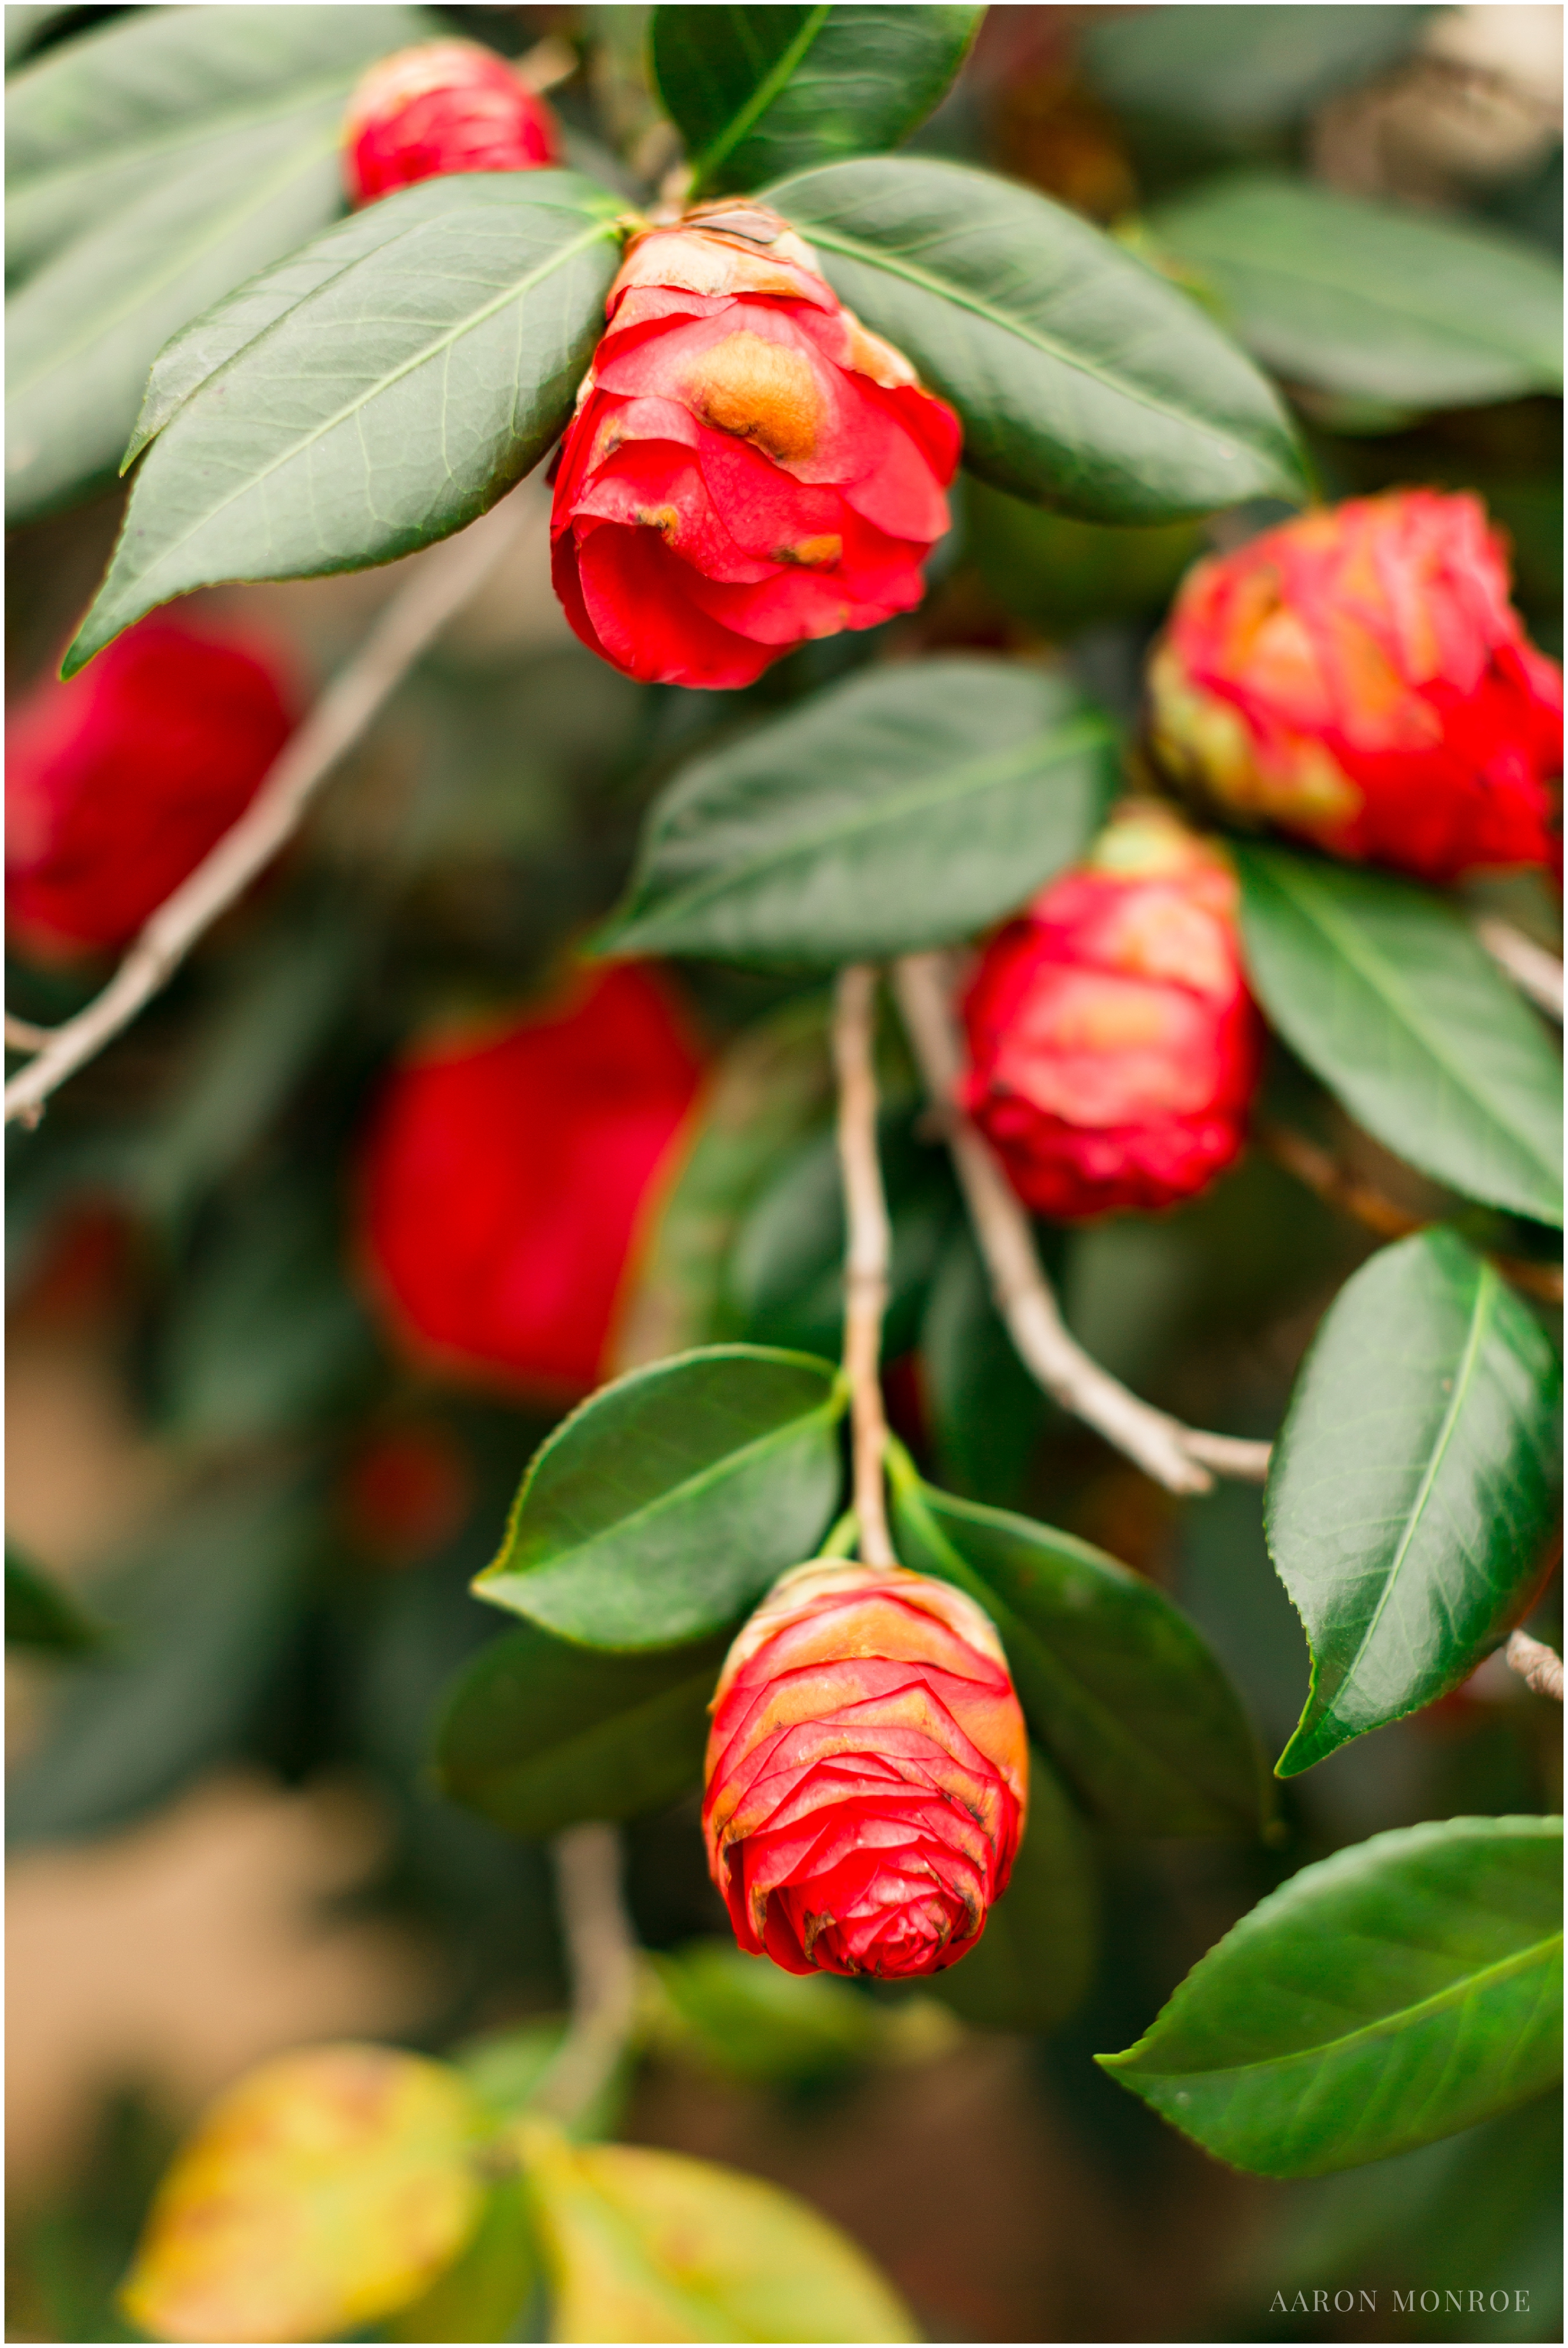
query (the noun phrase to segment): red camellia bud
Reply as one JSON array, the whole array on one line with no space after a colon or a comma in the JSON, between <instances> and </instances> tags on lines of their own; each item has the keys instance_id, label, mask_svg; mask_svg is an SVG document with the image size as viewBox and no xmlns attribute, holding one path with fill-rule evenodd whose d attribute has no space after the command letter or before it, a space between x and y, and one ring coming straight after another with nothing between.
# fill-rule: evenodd
<instances>
[{"instance_id":1,"label":"red camellia bud","mask_svg":"<svg viewBox=\"0 0 1568 2348\"><path fill-rule=\"evenodd\" d=\"M585 1392L601 1378L643 1227L677 1154L676 1145L700 1082L700 1063L672 1004L649 969L619 964L579 982L565 1002L417 1051L392 1075L370 1134L364 1170L364 1232L373 1283L400 1337L417 1357L556 1400Z\"/></svg>"},{"instance_id":2,"label":"red camellia bud","mask_svg":"<svg viewBox=\"0 0 1568 2348\"><path fill-rule=\"evenodd\" d=\"M1016 1191L1033 1210L1063 1220L1122 1208L1154 1210L1198 1193L1238 1155L1261 1062L1261 1025L1244 982L1235 928L1235 880L1223 855L1156 804L1131 806L1104 832L1082 866L1056 879L988 944L964 1004L971 1060L961 1097L999 1153Z\"/></svg>"},{"instance_id":3,"label":"red camellia bud","mask_svg":"<svg viewBox=\"0 0 1568 2348\"><path fill-rule=\"evenodd\" d=\"M9 929L19 949L48 961L124 944L202 859L246 808L290 733L292 721L278 660L265 644L157 614L121 634L70 681L42 680L8 716L5 840Z\"/></svg>"},{"instance_id":4,"label":"red camellia bud","mask_svg":"<svg viewBox=\"0 0 1568 2348\"><path fill-rule=\"evenodd\" d=\"M456 40L417 45L382 60L366 72L354 92L343 125L342 146L344 178L352 203L361 207L402 187L449 174L531 170L555 162L559 150L559 129L548 106L525 88L505 59L479 45Z\"/></svg>"},{"instance_id":5,"label":"red camellia bud","mask_svg":"<svg viewBox=\"0 0 1568 2348\"><path fill-rule=\"evenodd\" d=\"M1296 520L1192 571L1150 668L1151 748L1169 773L1240 817L1270 821L1345 858L1378 862L1440 882L1473 868L1542 863L1550 854L1553 796L1548 782L1562 773L1562 671L1530 644L1510 602L1507 555L1474 496L1418 489L1354 501Z\"/></svg>"},{"instance_id":6,"label":"red camellia bud","mask_svg":"<svg viewBox=\"0 0 1568 2348\"><path fill-rule=\"evenodd\" d=\"M608 297L609 329L596 353L560 453L551 527L556 588L576 633L617 667L641 680L714 688L744 685L800 641L875 625L920 602L923 560L949 520L943 491L956 468L960 436L952 411L920 387L907 359L861 326L825 283L810 249L776 215L754 206L712 206L634 240Z\"/></svg>"},{"instance_id":7,"label":"red camellia bud","mask_svg":"<svg viewBox=\"0 0 1568 2348\"><path fill-rule=\"evenodd\" d=\"M938 1972L964 1956L982 1933L989 1910L1006 1886L1024 1821L1027 1795L1027 1735L999 1638L973 1601L948 1585L904 1570L823 1559L787 1572L743 1627L725 1660L713 1701L702 1820L710 1865L743 1950L769 1956L784 1970L903 1977Z\"/></svg>"}]
</instances>

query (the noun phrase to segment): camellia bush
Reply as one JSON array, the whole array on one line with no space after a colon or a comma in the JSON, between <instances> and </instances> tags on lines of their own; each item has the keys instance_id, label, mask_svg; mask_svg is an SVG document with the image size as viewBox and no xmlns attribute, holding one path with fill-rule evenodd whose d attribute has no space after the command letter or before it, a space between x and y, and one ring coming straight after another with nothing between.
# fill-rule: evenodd
<instances>
[{"instance_id":1,"label":"camellia bush","mask_svg":"<svg viewBox=\"0 0 1568 2348\"><path fill-rule=\"evenodd\" d=\"M307 2045L241 2077L164 2161L119 2288L120 2319L154 2340L903 2340L923 2315L816 2209L742 2170L614 2137L649 2050L797 2087L989 2030L1046 2040L1076 2095L1265 2179L1317 2178L1449 2144L1533 2209L1561 2054L1561 1828L1549 1756L1559 1454L1561 683L1537 489L1559 352L1560 279L1527 219L1354 191L1302 132L1398 80L1427 12L1375 8L1095 11L1071 77L1008 65L1010 9L847 5L582 10L538 39L525 10L246 6L9 11L9 519L46 589L10 733L12 1222L25 1284L92 1209L118 1232L146 1413L192 1468L144 1550L76 1604L36 1559L8 1563L12 1639L61 1657L49 1729L13 1785L13 1831L54 1839L118 1825L224 1758L368 1773L396 1813L395 1891L446 1935L466 1989L430 2044ZM300 645L212 587L365 572L419 552L314 702ZM447 623L545 556L574 644L466 671ZM1388 1731L1431 1742L1445 1722L1491 1757L1390 1797ZM1197 1941L1158 1884L1215 1845Z\"/></svg>"}]
</instances>

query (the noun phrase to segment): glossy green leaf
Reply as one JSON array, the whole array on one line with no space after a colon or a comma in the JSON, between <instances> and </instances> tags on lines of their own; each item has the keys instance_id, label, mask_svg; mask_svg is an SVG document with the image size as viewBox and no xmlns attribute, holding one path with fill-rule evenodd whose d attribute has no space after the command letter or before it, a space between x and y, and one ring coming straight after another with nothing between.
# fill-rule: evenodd
<instances>
[{"instance_id":1,"label":"glossy green leaf","mask_svg":"<svg viewBox=\"0 0 1568 2348\"><path fill-rule=\"evenodd\" d=\"M870 327L894 342L962 419L965 464L997 487L1095 521L1166 522L1262 496L1300 499L1307 489L1293 430L1272 386L1197 304L1081 219L1041 195L988 173L925 160L869 159L800 174L773 187L767 198L809 238L834 288Z\"/></svg>"},{"instance_id":2,"label":"glossy green leaf","mask_svg":"<svg viewBox=\"0 0 1568 2348\"><path fill-rule=\"evenodd\" d=\"M835 1430L845 1397L832 1365L805 1355L743 1345L720 1345L655 1364L600 1390L555 1430L534 1458L518 1495L502 1552L474 1583L476 1594L580 1644L618 1652L669 1647L702 1637L736 1621L784 1570L811 1556L835 1508L842 1480Z\"/></svg>"},{"instance_id":3,"label":"glossy green leaf","mask_svg":"<svg viewBox=\"0 0 1568 2348\"><path fill-rule=\"evenodd\" d=\"M895 2342L916 2337L911 2320L885 2280L850 2240L804 2202L763 2180L684 2156L623 2145L576 2147L539 2121L519 2124L535 2212L551 2282L551 2334L558 2342L666 2341Z\"/></svg>"},{"instance_id":4,"label":"glossy green leaf","mask_svg":"<svg viewBox=\"0 0 1568 2348\"><path fill-rule=\"evenodd\" d=\"M895 146L927 116L952 81L983 10L968 5L845 5L659 6L653 10L651 35L651 64L660 96L685 141L694 171L693 193L753 189L774 174Z\"/></svg>"},{"instance_id":5,"label":"glossy green leaf","mask_svg":"<svg viewBox=\"0 0 1568 2348\"><path fill-rule=\"evenodd\" d=\"M134 8L57 46L8 78L5 94L6 273L36 265L65 243L135 204L153 188L187 178L195 193L205 171L208 203L218 209L244 185L252 132L343 106L360 71L379 57L432 34L439 21L418 7L238 5ZM67 12L7 10L12 16ZM341 183L327 214L342 203Z\"/></svg>"},{"instance_id":6,"label":"glossy green leaf","mask_svg":"<svg viewBox=\"0 0 1568 2348\"><path fill-rule=\"evenodd\" d=\"M1098 1890L1084 1832L1061 1781L1040 1752L1031 1751L1028 1820L1008 1889L992 1910L979 1945L955 1965L930 1979L929 1988L948 2008L979 2027L1027 2034L1045 2033L1057 2027L1080 2004L1093 1972L1099 1931Z\"/></svg>"},{"instance_id":7,"label":"glossy green leaf","mask_svg":"<svg viewBox=\"0 0 1568 2348\"><path fill-rule=\"evenodd\" d=\"M1418 37L1429 11L1413 5L1175 5L1091 19L1081 54L1090 81L1116 108L1174 119L1185 128L1245 139L1301 120L1336 89L1368 78L1405 52Z\"/></svg>"},{"instance_id":8,"label":"glossy green leaf","mask_svg":"<svg viewBox=\"0 0 1568 2348\"><path fill-rule=\"evenodd\" d=\"M174 378L184 396L140 463L124 529L105 583L67 658L73 668L156 603L217 579L302 577L387 561L451 532L479 515L538 462L564 424L602 321L602 300L617 261L620 200L570 171L543 171L448 176L395 192L283 265L283 289L300 297L225 359L221 354L272 306L268 283L256 284L193 348L220 356L218 369L190 389L180 361Z\"/></svg>"},{"instance_id":9,"label":"glossy green leaf","mask_svg":"<svg viewBox=\"0 0 1568 2348\"><path fill-rule=\"evenodd\" d=\"M1428 212L1405 211L1282 177L1225 178L1155 212L1149 225L1156 239L1216 290L1234 331L1266 366L1294 382L1351 396L1434 409L1562 390L1563 277L1541 248L1496 232Z\"/></svg>"},{"instance_id":10,"label":"glossy green leaf","mask_svg":"<svg viewBox=\"0 0 1568 2348\"><path fill-rule=\"evenodd\" d=\"M1029 1728L1092 1813L1116 1831L1147 1835L1228 1835L1257 1831L1264 1779L1255 1737L1228 1681L1194 1626L1157 1589L1085 1542L1023 1517L958 1499L920 1483L904 1454L891 1454L896 1539L903 1563L953 1582L977 1599L999 1626Z\"/></svg>"},{"instance_id":11,"label":"glossy green leaf","mask_svg":"<svg viewBox=\"0 0 1568 2348\"><path fill-rule=\"evenodd\" d=\"M1201 1960L1136 2046L1099 2059L1112 2075L1208 2150L1242 2169L1284 2178L1355 2167L1452 2133L1541 2094L1562 2075L1562 1820L1554 1818L1457 1818L1381 1834L1303 1869L1255 1908Z\"/></svg>"},{"instance_id":12,"label":"glossy green leaf","mask_svg":"<svg viewBox=\"0 0 1568 2348\"><path fill-rule=\"evenodd\" d=\"M923 1392L944 1479L969 1497L1004 1507L1018 1501L1051 1405L1020 1360L991 1297L988 1277L967 1220L959 1220L948 1231L927 1292L918 1334Z\"/></svg>"},{"instance_id":13,"label":"glossy green leaf","mask_svg":"<svg viewBox=\"0 0 1568 2348\"><path fill-rule=\"evenodd\" d=\"M529 1624L488 1643L463 1670L447 1694L436 1735L436 1770L443 1790L513 1834L541 1840L574 1824L599 1819L618 1820L670 1805L700 1783L710 1703L724 1650L725 1638L649 1654L607 1653L568 1643Z\"/></svg>"},{"instance_id":14,"label":"glossy green leaf","mask_svg":"<svg viewBox=\"0 0 1568 2348\"><path fill-rule=\"evenodd\" d=\"M147 2336L178 2342L318 2342L356 2331L405 2304L423 2291L462 2250L483 2218L484 2196L477 2157L487 2131L484 2107L456 2069L389 2047L353 2044L313 2047L266 2062L227 2090L186 2142L159 2188L121 2297L124 2310Z\"/></svg>"},{"instance_id":15,"label":"glossy green leaf","mask_svg":"<svg viewBox=\"0 0 1568 2348\"><path fill-rule=\"evenodd\" d=\"M1267 1016L1296 1052L1370 1133L1414 1166L1467 1196L1553 1224L1562 1224L1562 1064L1543 1028L1481 948L1460 913L1434 894L1398 879L1250 843L1237 843L1244 931L1251 977Z\"/></svg>"},{"instance_id":16,"label":"glossy green leaf","mask_svg":"<svg viewBox=\"0 0 1568 2348\"><path fill-rule=\"evenodd\" d=\"M7 1541L5 1555L5 1645L66 1655L89 1653L102 1643L104 1632L78 1605L72 1594Z\"/></svg>"},{"instance_id":17,"label":"glossy green leaf","mask_svg":"<svg viewBox=\"0 0 1568 2348\"><path fill-rule=\"evenodd\" d=\"M1435 1228L1377 1254L1342 1290L1321 1325L1301 1373L1273 1456L1266 1513L1271 1555L1307 1629L1314 1663L1310 1695L1277 1772L1293 1776L1355 1736L1403 1715L1460 1684L1521 1616L1538 1581L1554 1518L1560 1476L1562 1362L1545 1332L1500 1273L1453 1232Z\"/></svg>"},{"instance_id":18,"label":"glossy green leaf","mask_svg":"<svg viewBox=\"0 0 1568 2348\"><path fill-rule=\"evenodd\" d=\"M1060 677L982 658L954 654L856 675L736 741L693 759L652 808L629 896L598 942L604 953L702 954L761 965L825 965L901 953L963 938L1012 908L1078 851L1092 830L1115 777L1110 727Z\"/></svg>"},{"instance_id":19,"label":"glossy green leaf","mask_svg":"<svg viewBox=\"0 0 1568 2348\"><path fill-rule=\"evenodd\" d=\"M332 220L343 202L337 148L343 102L368 57L415 36L418 11L243 7L136 12L99 35L50 52L10 86L10 107L23 120L22 153L42 163L8 199L8 218L32 243L38 265L6 305L6 504L13 525L76 500L113 479L159 347L234 285L291 252ZM165 107L206 94L220 110L168 117ZM240 77L247 62L262 77L247 91ZM264 17L286 20L281 32L254 22Z\"/></svg>"}]
</instances>

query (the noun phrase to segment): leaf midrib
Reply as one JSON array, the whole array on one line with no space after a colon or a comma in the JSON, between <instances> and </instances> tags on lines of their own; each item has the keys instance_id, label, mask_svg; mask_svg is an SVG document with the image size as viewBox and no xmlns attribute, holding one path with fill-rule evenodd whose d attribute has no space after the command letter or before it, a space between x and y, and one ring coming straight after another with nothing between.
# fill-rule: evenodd
<instances>
[{"instance_id":1,"label":"leaf midrib","mask_svg":"<svg viewBox=\"0 0 1568 2348\"><path fill-rule=\"evenodd\" d=\"M1345 1689L1352 1684L1357 1670L1392 1598L1400 1571L1409 1555L1458 1425L1460 1411L1480 1370L1481 1344L1492 1321L1501 1289L1501 1279L1489 1261L1481 1262L1463 1350L1453 1377L1453 1388L1426 1468L1409 1508L1396 1552L1390 1561L1378 1602L1325 1710L1333 1711Z\"/></svg>"},{"instance_id":2,"label":"leaf midrib","mask_svg":"<svg viewBox=\"0 0 1568 2348\"><path fill-rule=\"evenodd\" d=\"M210 527L230 506L255 492L273 474L358 413L394 385L440 355L510 304L520 300L558 269L600 241L615 239L618 232L612 219L600 221L569 243L556 248L546 261L398 365L381 376L321 423L296 438L269 464L251 474L218 503L204 510L187 530L162 548L142 576L144 585L195 536ZM159 438L167 447L175 426L191 411L189 401L176 414ZM271 334L296 314L292 308L264 332Z\"/></svg>"},{"instance_id":3,"label":"leaf midrib","mask_svg":"<svg viewBox=\"0 0 1568 2348\"><path fill-rule=\"evenodd\" d=\"M1224 235L1206 239L1201 236L1184 247L1179 230L1173 240L1176 250L1186 252L1196 264L1228 266L1311 285L1347 296L1375 310L1389 310L1468 345L1488 356L1536 361L1540 355L1519 342L1488 341L1451 317L1428 312L1407 297L1411 281L1402 280L1396 299L1294 261L1286 266L1263 255L1226 246Z\"/></svg>"},{"instance_id":4,"label":"leaf midrib","mask_svg":"<svg viewBox=\"0 0 1568 2348\"><path fill-rule=\"evenodd\" d=\"M1479 1086L1474 1073L1450 1056L1440 1029L1430 1029L1419 1005L1407 995L1392 965L1382 959L1374 946L1307 882L1303 888L1300 876L1279 878L1279 868L1272 863L1264 867L1270 881L1340 953L1344 961L1391 1012L1402 1017L1407 1029L1460 1094L1484 1110L1497 1128L1522 1148L1533 1168L1553 1179L1553 1169L1540 1155L1536 1139L1512 1121Z\"/></svg>"},{"instance_id":5,"label":"leaf midrib","mask_svg":"<svg viewBox=\"0 0 1568 2348\"><path fill-rule=\"evenodd\" d=\"M901 278L938 298L969 311L992 327L1034 347L1066 368L1084 376L1117 396L1207 437L1219 446L1244 446L1235 433L1156 394L1132 378L1121 377L1083 352L1075 352L1018 314L1002 310L957 283L911 263L886 247L864 243L823 223L807 221L804 227L809 242Z\"/></svg>"},{"instance_id":6,"label":"leaf midrib","mask_svg":"<svg viewBox=\"0 0 1568 2348\"><path fill-rule=\"evenodd\" d=\"M506 1579L528 1580L546 1570L579 1564L591 1550L618 1542L622 1535L697 1498L750 1462L819 1422L830 1426L841 1412L835 1382L821 1403L724 1454L697 1473L655 1495L625 1515L545 1556L516 1563L509 1553L477 1578L481 1583Z\"/></svg>"},{"instance_id":7,"label":"leaf midrib","mask_svg":"<svg viewBox=\"0 0 1568 2348\"><path fill-rule=\"evenodd\" d=\"M92 314L75 342L56 349L38 370L6 387L8 398L16 398L36 387L84 351L92 348L175 280L243 221L261 209L292 182L319 163L336 143L336 127L329 125L308 144L295 147L268 178L248 182L227 210L215 217L205 211L199 215L199 233L190 241L179 244L160 273L150 277L129 276L129 291L118 307ZM43 269L26 282L28 289L37 284L45 273ZM61 257L67 258L72 248L67 247Z\"/></svg>"},{"instance_id":8,"label":"leaf midrib","mask_svg":"<svg viewBox=\"0 0 1568 2348\"><path fill-rule=\"evenodd\" d=\"M1320 2064L1355 2047L1399 2032L1551 1957L1563 1948L1563 1934L1561 1929L1491 1964L1462 1976L1430 1996L1330 2039L1241 2065L1197 2066L1184 2070L1147 2071L1132 2065L1107 2065L1111 2069L1125 2068L1130 2075L1147 2078L1238 2080L1308 2063Z\"/></svg>"},{"instance_id":9,"label":"leaf midrib","mask_svg":"<svg viewBox=\"0 0 1568 2348\"><path fill-rule=\"evenodd\" d=\"M1111 739L1103 720L1085 715L1056 729L1043 729L1022 744L982 759L943 769L936 778L886 796L846 816L840 814L793 837L786 844L765 850L638 910L635 903L622 934L688 918L710 902L777 873L800 859L942 804L955 804L993 787L1021 778L1035 760L1042 772ZM656 882L658 843L646 885Z\"/></svg>"},{"instance_id":10,"label":"leaf midrib","mask_svg":"<svg viewBox=\"0 0 1568 2348\"><path fill-rule=\"evenodd\" d=\"M784 88L807 54L833 12L829 5L813 6L798 32L730 122L694 162L693 193L702 187L714 169L731 154Z\"/></svg>"}]
</instances>

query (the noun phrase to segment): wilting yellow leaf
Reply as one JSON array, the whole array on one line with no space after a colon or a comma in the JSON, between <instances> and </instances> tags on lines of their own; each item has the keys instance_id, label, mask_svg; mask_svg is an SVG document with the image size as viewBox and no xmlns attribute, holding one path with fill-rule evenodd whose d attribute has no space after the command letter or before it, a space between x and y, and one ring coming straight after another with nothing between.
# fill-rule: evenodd
<instances>
[{"instance_id":1,"label":"wilting yellow leaf","mask_svg":"<svg viewBox=\"0 0 1568 2348\"><path fill-rule=\"evenodd\" d=\"M257 2068L217 2102L176 2158L159 2191L121 2300L127 2314L147 2333L174 2342L318 2342L374 2321L414 2299L463 2248L479 2218L485 2195L472 2158L487 2121L466 2082L448 2067L389 2048L342 2044L294 2053Z\"/></svg>"},{"instance_id":2,"label":"wilting yellow leaf","mask_svg":"<svg viewBox=\"0 0 1568 2348\"><path fill-rule=\"evenodd\" d=\"M574 2146L544 2123L524 2122L519 2130L552 2290L551 2338L559 2342L902 2342L917 2337L910 2317L877 2271L842 2232L796 2198L758 2179L683 2156L625 2146Z\"/></svg>"}]
</instances>

